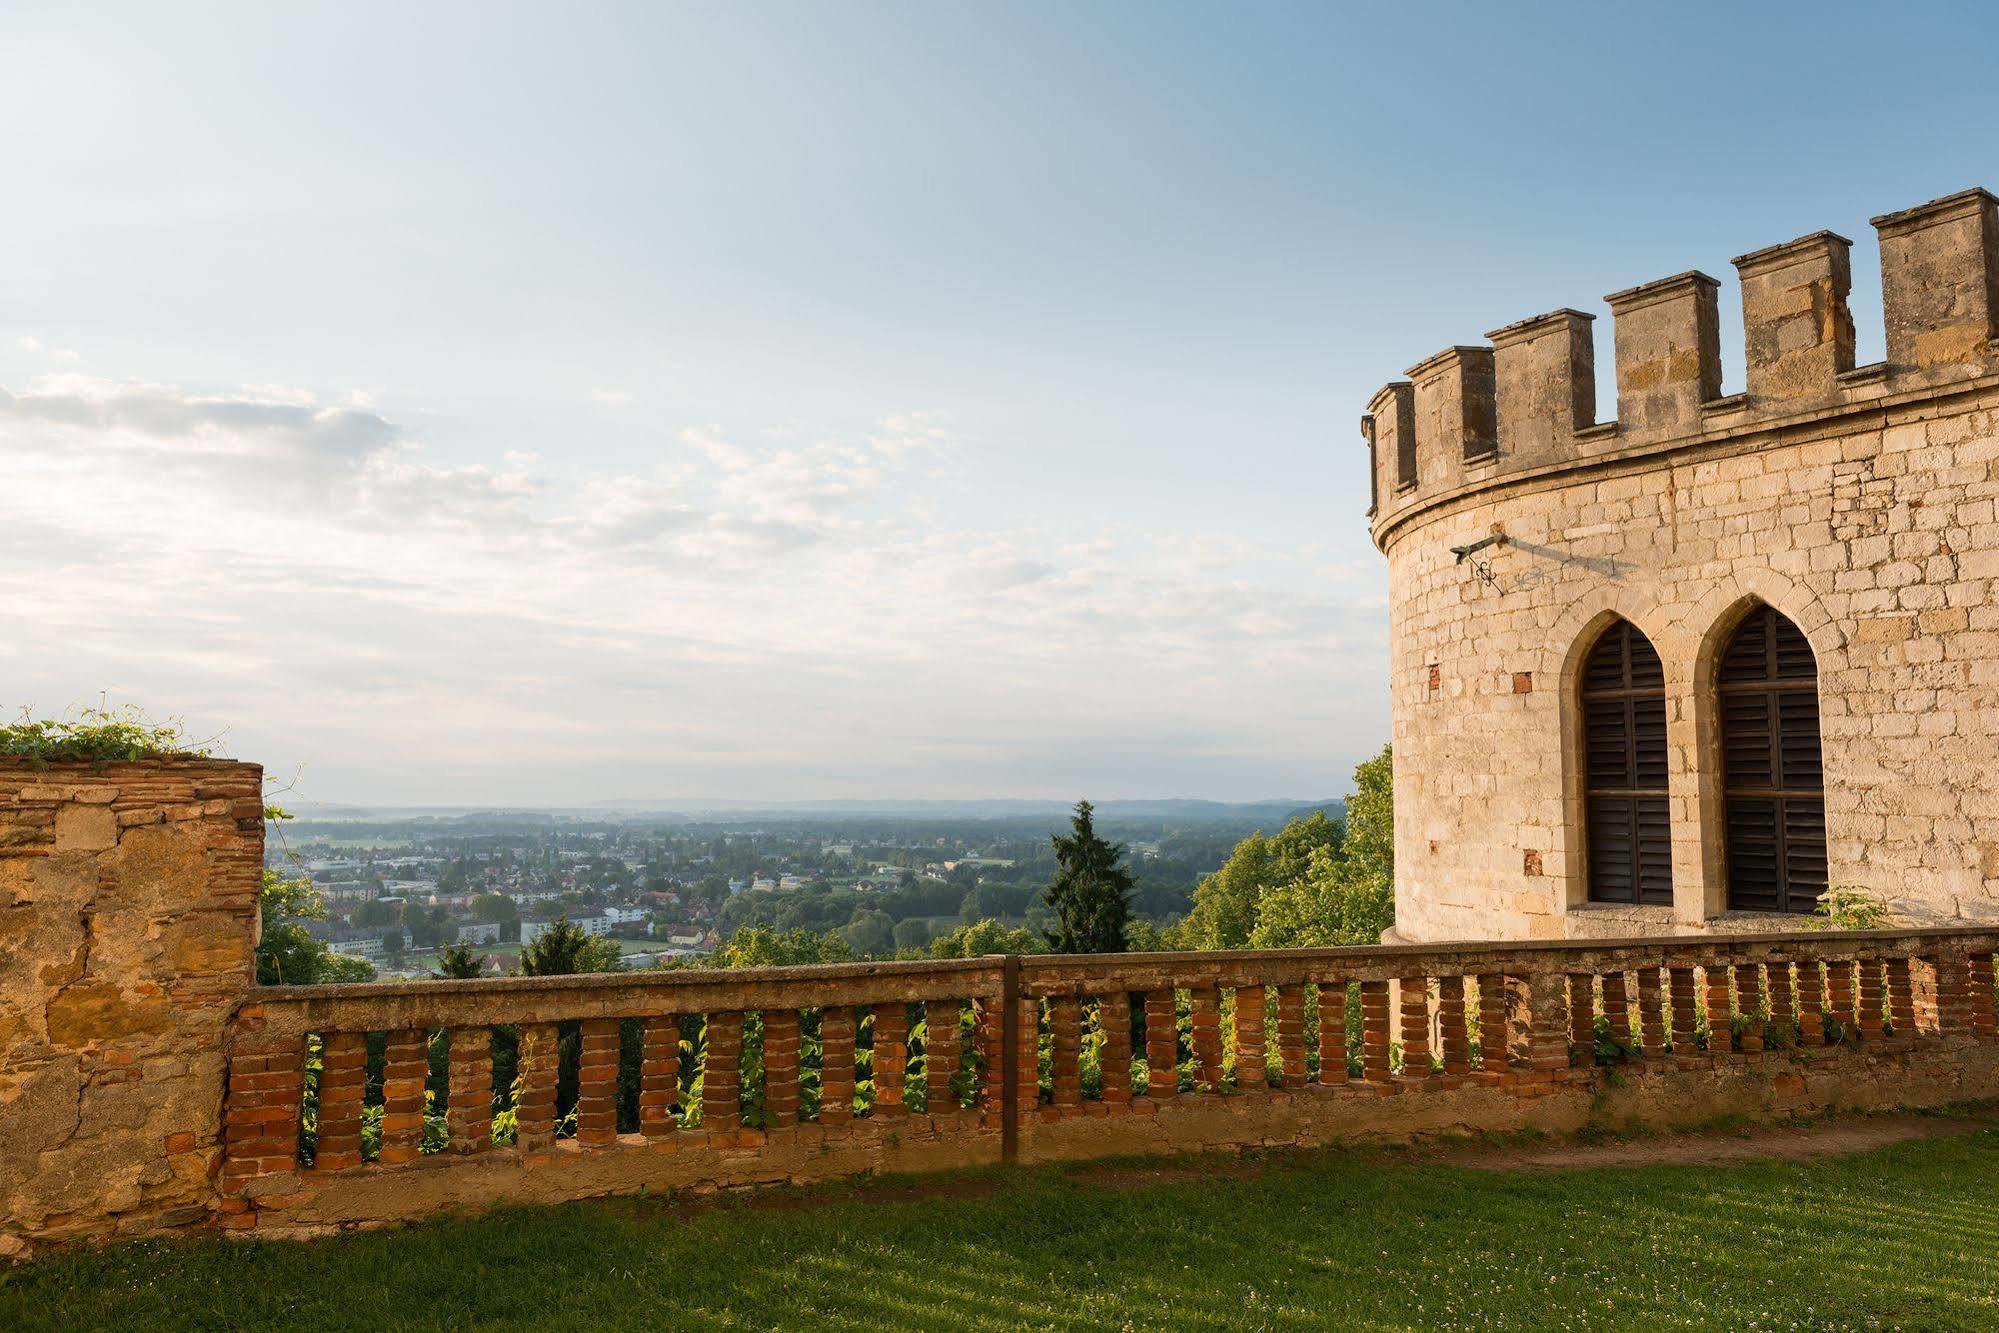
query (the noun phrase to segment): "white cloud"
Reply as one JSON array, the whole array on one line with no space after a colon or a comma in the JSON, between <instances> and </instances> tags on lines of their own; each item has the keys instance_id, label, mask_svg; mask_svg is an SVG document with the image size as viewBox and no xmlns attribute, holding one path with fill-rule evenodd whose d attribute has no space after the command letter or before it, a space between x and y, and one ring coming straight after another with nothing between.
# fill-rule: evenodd
<instances>
[{"instance_id":1,"label":"white cloud","mask_svg":"<svg viewBox=\"0 0 1999 1333\"><path fill-rule=\"evenodd\" d=\"M946 418L899 412L848 430L684 431L650 472L549 474L534 453L510 452L490 462L441 462L391 414L278 386L217 392L60 373L0 393L0 440L12 472L0 495L0 599L13 625L8 677L31 698L58 705L118 679L149 705L233 728L234 748L279 767L311 760L323 799L559 801L621 795L1064 792L1085 781L1097 792L1321 791L1328 727L1377 724L1379 704L1356 696L1377 661L1382 615L1357 574L1243 534L1145 531L1136 521L1034 531L996 529L951 489L962 450Z\"/></svg>"}]
</instances>

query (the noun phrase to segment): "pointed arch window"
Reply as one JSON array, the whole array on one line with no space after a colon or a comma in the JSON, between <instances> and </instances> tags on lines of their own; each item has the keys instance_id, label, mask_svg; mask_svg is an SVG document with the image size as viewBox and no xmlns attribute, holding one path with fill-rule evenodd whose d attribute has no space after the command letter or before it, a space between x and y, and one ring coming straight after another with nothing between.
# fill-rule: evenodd
<instances>
[{"instance_id":1,"label":"pointed arch window","mask_svg":"<svg viewBox=\"0 0 1999 1333\"><path fill-rule=\"evenodd\" d=\"M1723 746L1729 907L1738 910L1810 912L1827 886L1826 834L1816 661L1809 644L1794 623L1766 605L1751 612L1724 649L1717 677Z\"/></svg>"},{"instance_id":2,"label":"pointed arch window","mask_svg":"<svg viewBox=\"0 0 1999 1333\"><path fill-rule=\"evenodd\" d=\"M1584 737L1588 899L1595 902L1671 905L1672 887L1665 697L1662 662L1647 638L1631 623L1619 620L1602 633L1584 663L1581 698Z\"/></svg>"}]
</instances>

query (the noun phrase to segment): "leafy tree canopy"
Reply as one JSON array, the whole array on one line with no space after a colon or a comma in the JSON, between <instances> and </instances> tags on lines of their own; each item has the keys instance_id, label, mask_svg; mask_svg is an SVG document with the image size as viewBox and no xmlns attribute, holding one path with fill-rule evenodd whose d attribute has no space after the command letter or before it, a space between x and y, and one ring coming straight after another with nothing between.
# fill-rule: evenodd
<instances>
[{"instance_id":1,"label":"leafy tree canopy","mask_svg":"<svg viewBox=\"0 0 1999 1333\"><path fill-rule=\"evenodd\" d=\"M620 969L619 948L613 940L589 935L564 916L559 916L528 945L521 951L519 971L524 976L543 976L615 971Z\"/></svg>"},{"instance_id":2,"label":"leafy tree canopy","mask_svg":"<svg viewBox=\"0 0 1999 1333\"><path fill-rule=\"evenodd\" d=\"M853 952L838 934L796 929L780 932L764 927L747 927L738 931L713 958L712 965L728 968L780 966L847 962L853 960Z\"/></svg>"},{"instance_id":3,"label":"leafy tree canopy","mask_svg":"<svg viewBox=\"0 0 1999 1333\"><path fill-rule=\"evenodd\" d=\"M940 959L972 958L995 954L1035 954L1047 952L1047 946L1042 937L1030 929L1007 927L997 920L988 918L958 928L931 941L928 950L930 957Z\"/></svg>"},{"instance_id":4,"label":"leafy tree canopy","mask_svg":"<svg viewBox=\"0 0 1999 1333\"><path fill-rule=\"evenodd\" d=\"M1291 822L1275 836L1252 835L1238 844L1225 864L1196 887L1194 909L1184 921L1159 934L1159 946L1202 949L1309 947L1375 943L1393 923L1393 808L1391 751L1387 749L1358 766L1344 821L1329 820L1322 811Z\"/></svg>"},{"instance_id":5,"label":"leafy tree canopy","mask_svg":"<svg viewBox=\"0 0 1999 1333\"><path fill-rule=\"evenodd\" d=\"M364 960L331 953L326 944L311 935L303 922L326 917L326 910L321 894L305 875L290 875L270 867L263 869L259 900L260 937L255 956L258 984L322 984L373 980L374 968Z\"/></svg>"}]
</instances>

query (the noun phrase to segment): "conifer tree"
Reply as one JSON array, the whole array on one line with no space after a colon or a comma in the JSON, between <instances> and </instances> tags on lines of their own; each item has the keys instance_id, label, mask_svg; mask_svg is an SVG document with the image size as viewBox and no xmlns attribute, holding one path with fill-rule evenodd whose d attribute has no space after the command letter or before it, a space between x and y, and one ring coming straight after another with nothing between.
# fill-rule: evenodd
<instances>
[{"instance_id":1,"label":"conifer tree","mask_svg":"<svg viewBox=\"0 0 1999 1333\"><path fill-rule=\"evenodd\" d=\"M1045 899L1057 918L1057 930L1045 933L1051 946L1058 953L1117 953L1127 949L1127 927L1134 884L1128 869L1121 864L1125 845L1108 843L1094 831L1092 804L1086 800L1076 803L1070 836L1055 835L1051 837L1058 867Z\"/></svg>"}]
</instances>

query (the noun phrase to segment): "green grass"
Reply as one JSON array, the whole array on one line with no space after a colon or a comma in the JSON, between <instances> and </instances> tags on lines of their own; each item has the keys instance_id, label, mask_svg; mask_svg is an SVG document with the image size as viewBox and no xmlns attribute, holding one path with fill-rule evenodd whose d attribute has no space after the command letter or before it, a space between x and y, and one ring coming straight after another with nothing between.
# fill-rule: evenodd
<instances>
[{"instance_id":1,"label":"green grass","mask_svg":"<svg viewBox=\"0 0 1999 1333\"><path fill-rule=\"evenodd\" d=\"M1171 1183L1116 1189L1046 1168L889 1189L868 1183L704 1206L640 1199L508 1212L320 1243L147 1242L47 1259L0 1276L0 1327L677 1327L1464 1327L1992 1327L1999 1322L1999 1130L1815 1163L1497 1174L1409 1161L1391 1152L1272 1156L1257 1175L1229 1175L1198 1161Z\"/></svg>"}]
</instances>

